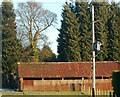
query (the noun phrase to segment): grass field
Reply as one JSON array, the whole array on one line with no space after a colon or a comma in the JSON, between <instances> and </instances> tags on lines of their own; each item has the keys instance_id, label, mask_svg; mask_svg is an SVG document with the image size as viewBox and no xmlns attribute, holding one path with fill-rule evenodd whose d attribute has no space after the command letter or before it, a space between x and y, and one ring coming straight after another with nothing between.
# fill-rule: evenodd
<instances>
[{"instance_id":1,"label":"grass field","mask_svg":"<svg viewBox=\"0 0 120 97\"><path fill-rule=\"evenodd\" d=\"M60 95L60 97L64 95L67 95L64 97L68 96L67 97L71 96L69 97L79 97L77 96L82 97L80 96L85 97L91 97L87 95L90 95L86 92L82 93L84 92L78 91L61 91L57 92L55 91L41 92L37 91L37 92L28 91L30 92L16 92L6 91L2 91L2 93L3 97L8 97L10 96L3 96L6 95L11 95L10 97L12 97L12 95L18 95L22 95L19 97L23 96L21 97L24 97L24 95L34 95L34 96L39 95L49 95L47 96L54 95L52 96L56 95L54 96L58 95L56 96L59 97ZM109 94L110 91L106 91L102 92L102 90L99 95L110 95ZM113 96L113 91L111 91L111 93ZM105 96L107 97L108 97L110 96ZM96 95L98 95L97 93ZM85 94L84 95L84 93L85 93ZM26 97L27 96L25 96L25 97ZM39 96L37 96L37 97L38 97ZM103 96L103 97L104 97L104 96Z\"/></svg>"},{"instance_id":2,"label":"grass field","mask_svg":"<svg viewBox=\"0 0 120 97\"><path fill-rule=\"evenodd\" d=\"M52 91L48 92L14 92L6 91L2 91L2 95L84 95L79 91L63 91L57 92L53 91L51 92Z\"/></svg>"}]
</instances>

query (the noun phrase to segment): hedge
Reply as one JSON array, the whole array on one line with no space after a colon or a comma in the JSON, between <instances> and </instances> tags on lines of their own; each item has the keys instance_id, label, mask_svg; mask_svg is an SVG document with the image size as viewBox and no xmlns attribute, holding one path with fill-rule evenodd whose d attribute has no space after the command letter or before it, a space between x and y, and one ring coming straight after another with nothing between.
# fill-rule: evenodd
<instances>
[{"instance_id":1,"label":"hedge","mask_svg":"<svg viewBox=\"0 0 120 97\"><path fill-rule=\"evenodd\" d=\"M113 89L115 93L117 96L118 97L120 97L120 70L116 71L113 71L112 76L112 83Z\"/></svg>"},{"instance_id":2,"label":"hedge","mask_svg":"<svg viewBox=\"0 0 120 97\"><path fill-rule=\"evenodd\" d=\"M2 75L2 88L12 89L16 89L17 87L17 83L16 79L14 79L13 75L3 74Z\"/></svg>"}]
</instances>

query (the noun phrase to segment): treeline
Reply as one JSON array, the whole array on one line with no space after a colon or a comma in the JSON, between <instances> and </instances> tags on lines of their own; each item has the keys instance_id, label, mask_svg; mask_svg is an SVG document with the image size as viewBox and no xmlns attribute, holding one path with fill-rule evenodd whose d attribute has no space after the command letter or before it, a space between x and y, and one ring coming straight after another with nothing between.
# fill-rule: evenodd
<instances>
[{"instance_id":1,"label":"treeline","mask_svg":"<svg viewBox=\"0 0 120 97\"><path fill-rule=\"evenodd\" d=\"M59 29L60 33L58 39L57 38L58 46L58 57L56 60L56 56L52 51L48 44L47 45L45 40L45 35L41 32L46 29L51 25L52 25L56 17L56 15L47 10L44 10L41 6L34 2L26 3L27 5L23 3L19 4L19 8L17 12L14 10L12 2L2 2L2 56L2 72L5 74L16 74L17 68L17 62L49 62L58 61L71 62L75 61L76 62L91 61L92 53L91 48L92 50L91 44L92 46L91 27L91 10L90 6L91 5L86 2L65 3L63 7L61 24L61 28ZM119 60L119 53L120 53L118 41L120 40L119 33L120 26L118 25L120 20L119 21L119 16L118 16L120 12L118 4L114 3L108 4L110 3L104 2L105 3L100 2L98 3L93 3L93 4L95 8L95 21L100 20L99 22L95 23L95 36L96 42L98 41L105 44L103 46L101 49L101 52L96 52L96 54L99 53L99 54L96 58L97 61L115 61ZM43 42L44 41L43 45L42 43L43 48L41 49L38 48L38 45L41 45L41 41ZM20 17L20 20L16 22L16 15ZM23 10L21 10L23 6L27 6L27 8ZM39 9L42 13L43 12L42 16L37 15L40 14ZM37 25L37 22L40 22L40 25ZM29 21L28 24L23 22ZM33 8L32 12L30 12L31 8ZM42 39L41 40L38 43L38 39ZM26 12L30 13L28 14L24 14ZM34 23L36 23L32 26L29 26L33 24ZM41 19L45 19L42 22ZM32 33L36 34L32 36ZM29 9L29 6L33 6L31 7ZM33 20L35 22L32 22L32 18ZM36 12L33 10L37 10ZM22 14L24 17L23 19ZM28 17L26 16L31 15ZM43 16L45 15L46 17ZM37 19L40 18L39 20Z\"/></svg>"},{"instance_id":2,"label":"treeline","mask_svg":"<svg viewBox=\"0 0 120 97\"><path fill-rule=\"evenodd\" d=\"M0 7L0 10L2 7L2 25L1 24L2 28L2 88L7 88L14 89L18 88L17 85L17 62L51 62L56 61L56 56L52 51L48 43L47 42L47 37L43 34L44 33L40 34L38 29L35 33L35 30L33 32L29 30L30 29L37 29L38 25L34 26L36 28L32 28L34 27L29 25L29 21L27 26L24 24L27 24L25 18L26 18L31 21L31 19L28 19L28 17L24 16L24 18L21 18L22 19L17 22L17 17L18 19L17 13L17 9L15 10L12 2L11 1L7 1L5 0ZM26 12L29 12L28 16L30 17L35 16L34 19L39 16L36 15L37 16L31 14L30 13L26 7L26 6L30 6L29 7L29 10L34 11L30 9L31 8L32 8L40 10L43 15L44 11L46 12L45 15L47 14L47 15L51 14L51 15L48 22L46 23L52 23L47 25L50 25L46 27L45 28L45 29L51 25L54 20L52 19L52 15L50 11L45 11L39 3L37 6L36 2L30 2L26 3L21 3L20 2L19 7L21 7L21 10L19 10L19 19L20 17L20 16L23 17L24 13L22 10L26 9ZM27 40L24 40L25 36L31 36L28 38L25 39ZM42 22L43 24L43 26L48 24ZM40 50L39 45L43 47ZM36 11L36 14L40 14L40 13ZM28 28L27 30L23 27L28 27ZM36 33L36 32L38 33L32 36L32 34ZM40 40L41 38L41 41L37 42L37 40ZM44 28L43 28L41 32L42 32ZM42 18L41 17L41 16L38 17ZM34 22L34 23L38 24L35 22ZM28 33L29 31L30 33L30 34ZM31 38L32 40L32 41L30 40ZM42 9L37 9L40 8ZM24 32L25 30L25 34ZM24 8L23 6L24 5ZM32 23L33 25L33 22ZM22 25L24 26L21 26ZM22 28L24 29L21 29ZM30 28L29 27L30 26Z\"/></svg>"},{"instance_id":3,"label":"treeline","mask_svg":"<svg viewBox=\"0 0 120 97\"><path fill-rule=\"evenodd\" d=\"M59 29L60 33L58 39L57 38L58 46L58 57L59 61L74 62L82 62L91 61L92 55L92 37L91 33L92 27L91 28L92 22L91 24L92 19L91 10L90 6L92 6L87 2L78 2L72 3L74 2L68 3L66 2L63 7L61 24L61 28ZM95 39L97 43L98 41L104 44L101 48L101 51L96 51L96 61L116 61L120 60L119 58L120 54L118 41L120 41L120 36L119 38L120 32L119 34L120 28L120 26L118 25L120 21L119 12L120 14L120 7L118 3L113 2L110 4L107 2L98 2L94 3L91 3L94 5L95 11L95 21L99 21L96 23L95 24Z\"/></svg>"},{"instance_id":4,"label":"treeline","mask_svg":"<svg viewBox=\"0 0 120 97\"><path fill-rule=\"evenodd\" d=\"M115 70L117 71L113 71L112 76L112 83L113 89L115 92L115 93L117 96L118 97L120 96L120 86L119 88L120 80L120 71L118 70L119 71Z\"/></svg>"},{"instance_id":5,"label":"treeline","mask_svg":"<svg viewBox=\"0 0 120 97\"><path fill-rule=\"evenodd\" d=\"M34 43L37 39L34 39L34 41L29 41L29 39L24 40L21 38L19 37L23 37L24 38L27 34L23 33L24 30L27 33L27 31L28 30L24 29L19 30L18 28L23 28L19 25L23 25L22 22L26 24L26 20L23 20L25 17L22 20L24 21L18 22L17 23L17 18L18 18L16 13L17 13L15 9L14 8L13 3L10 1L4 1L6 2L2 2L1 9L2 7L2 73L5 75L16 75L17 73L17 62L49 62L56 61L56 56L52 51L48 43L47 44L47 39L46 37L43 33L41 34L40 35L39 39L42 39L45 41L43 42L42 40L42 44L37 42ZM34 8L39 7L43 10L41 6L42 5L37 5L36 2L31 3L30 1L28 5L28 3L21 3L21 5L25 4L33 7ZM17 33L21 31L22 35L23 34L25 35L23 36L20 34ZM45 13L49 15L50 13L51 15L50 10L48 14L47 11ZM39 45L43 47L42 48L38 48ZM36 32L32 31L31 34ZM27 25L28 28L31 25ZM37 31L37 34L39 34L39 31ZM31 27L30 29L35 29ZM33 38L33 36L29 37L31 38ZM50 19L49 20L47 23L49 23ZM29 15L31 15L30 17L33 15L31 14ZM38 38L37 35L35 36ZM25 9L24 6L23 9ZM45 37L46 39L43 39ZM26 42L26 44L23 43ZM35 44L36 46L36 47L34 46ZM4 78L7 79L7 78L8 77ZM26 11L27 13L27 8ZM45 25L47 25L46 23ZM29 36L29 34L27 35ZM4 80L3 82L5 82ZM22 15L22 12L21 13ZM53 20L52 21L53 23Z\"/></svg>"}]
</instances>

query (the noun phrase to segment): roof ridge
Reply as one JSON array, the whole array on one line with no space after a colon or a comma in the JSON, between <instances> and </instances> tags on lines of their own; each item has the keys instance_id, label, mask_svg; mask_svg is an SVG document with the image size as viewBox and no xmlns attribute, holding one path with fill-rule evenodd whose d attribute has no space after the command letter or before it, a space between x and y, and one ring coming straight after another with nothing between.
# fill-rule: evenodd
<instances>
[{"instance_id":1,"label":"roof ridge","mask_svg":"<svg viewBox=\"0 0 120 97\"><path fill-rule=\"evenodd\" d=\"M52 64L50 63L55 64L55 63L59 64L72 63L93 63L91 62L17 62L17 64L45 64L43 63L48 64ZM120 61L96 61L96 63L105 63L116 62L120 62Z\"/></svg>"}]
</instances>

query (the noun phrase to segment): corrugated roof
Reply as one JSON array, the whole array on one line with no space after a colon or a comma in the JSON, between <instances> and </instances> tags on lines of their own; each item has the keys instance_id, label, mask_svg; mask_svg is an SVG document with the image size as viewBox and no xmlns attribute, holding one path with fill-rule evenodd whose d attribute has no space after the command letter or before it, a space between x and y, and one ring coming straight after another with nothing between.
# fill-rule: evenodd
<instances>
[{"instance_id":1,"label":"corrugated roof","mask_svg":"<svg viewBox=\"0 0 120 97\"><path fill-rule=\"evenodd\" d=\"M49 77L90 77L92 74L91 64L92 65L90 62L47 62L35 63L31 63L19 62L18 65L18 76L21 77L26 78L26 77L30 78ZM105 76L107 77L112 76L112 71L114 70L118 70L120 66L119 62L96 62L96 76Z\"/></svg>"}]
</instances>

